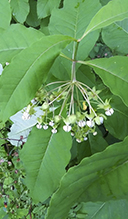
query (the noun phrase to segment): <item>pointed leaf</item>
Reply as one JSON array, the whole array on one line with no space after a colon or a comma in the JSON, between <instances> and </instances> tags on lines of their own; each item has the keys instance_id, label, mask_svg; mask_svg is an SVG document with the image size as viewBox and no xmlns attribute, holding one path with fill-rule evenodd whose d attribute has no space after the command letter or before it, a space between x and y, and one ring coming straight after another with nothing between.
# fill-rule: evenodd
<instances>
[{"instance_id":1,"label":"pointed leaf","mask_svg":"<svg viewBox=\"0 0 128 219\"><path fill-rule=\"evenodd\" d=\"M128 177L127 173L128 169L128 164L127 160L128 154L128 136L123 142L114 144L102 152L94 154L94 155L88 158L83 159L79 165L72 168L65 174L61 181L60 187L54 194L52 197L51 202L48 213L46 219L53 219L66 218L66 217L71 206L77 202L83 201L87 202L88 201L105 201L113 199L120 199L126 198L127 200L128 194Z\"/></svg>"},{"instance_id":2,"label":"pointed leaf","mask_svg":"<svg viewBox=\"0 0 128 219\"><path fill-rule=\"evenodd\" d=\"M50 15L52 10L54 9L52 8L56 8L59 7L60 0L38 0L37 5L37 13L39 18L44 18Z\"/></svg>"},{"instance_id":3,"label":"pointed leaf","mask_svg":"<svg viewBox=\"0 0 128 219\"><path fill-rule=\"evenodd\" d=\"M100 76L104 83L106 85L109 87L112 93L120 97L127 106L128 106L128 99L127 95L128 85L128 73L127 75L128 67L128 57L127 57L115 56L117 57L105 58L92 60L85 62L81 62L80 60L80 63L86 64L92 67L99 76Z\"/></svg>"},{"instance_id":4,"label":"pointed leaf","mask_svg":"<svg viewBox=\"0 0 128 219\"><path fill-rule=\"evenodd\" d=\"M87 34L95 30L102 28L111 24L115 22L115 21L119 21L125 19L127 16L128 18L128 1L126 0L114 0L112 1L111 1L106 5L100 9L92 19L85 32L81 39L79 41L83 39Z\"/></svg>"},{"instance_id":5,"label":"pointed leaf","mask_svg":"<svg viewBox=\"0 0 128 219\"><path fill-rule=\"evenodd\" d=\"M10 5L8 0L3 0L5 1L0 1L0 17L1 21L0 24L0 28L1 28L5 29L9 27L11 19L11 12Z\"/></svg>"},{"instance_id":6,"label":"pointed leaf","mask_svg":"<svg viewBox=\"0 0 128 219\"><path fill-rule=\"evenodd\" d=\"M67 165L70 159L70 151L72 143L71 139L71 135L69 133L65 133L61 126L58 130L58 133L54 134L52 133L50 128L47 130L42 130L44 129L39 130L35 127L32 131L28 139L28 140L20 154L20 157L23 162L26 172L26 183L30 191L32 198L37 202L41 201L42 202L46 200L57 188L59 186L59 182L61 178L64 174L65 172L65 168Z\"/></svg>"},{"instance_id":7,"label":"pointed leaf","mask_svg":"<svg viewBox=\"0 0 128 219\"><path fill-rule=\"evenodd\" d=\"M22 23L25 21L27 16L29 12L29 5L28 1L30 0L20 0L14 1L16 0L11 0L10 2L12 10L13 17L19 22Z\"/></svg>"},{"instance_id":8,"label":"pointed leaf","mask_svg":"<svg viewBox=\"0 0 128 219\"><path fill-rule=\"evenodd\" d=\"M27 28L24 26L20 24L13 24L5 31L0 35L0 58L1 62L10 62L11 58L18 54L19 52L28 47L35 42L43 37L43 33L40 32L35 29L31 28Z\"/></svg>"},{"instance_id":9,"label":"pointed leaf","mask_svg":"<svg viewBox=\"0 0 128 219\"><path fill-rule=\"evenodd\" d=\"M10 65L6 66L1 76L0 81L0 93L1 103L0 108L1 112L1 120L6 121L10 116L14 114L28 104L30 100L34 98L35 93L46 79L47 78L47 74L55 59L59 54L62 48L63 48L74 39L67 36L63 36L53 35L55 36L43 37L43 38L22 51L15 57L13 59Z\"/></svg>"}]
</instances>

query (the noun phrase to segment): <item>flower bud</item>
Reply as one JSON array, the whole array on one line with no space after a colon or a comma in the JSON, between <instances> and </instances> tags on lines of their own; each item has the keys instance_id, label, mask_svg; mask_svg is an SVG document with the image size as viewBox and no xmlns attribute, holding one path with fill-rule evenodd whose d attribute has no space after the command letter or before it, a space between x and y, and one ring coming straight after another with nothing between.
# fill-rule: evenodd
<instances>
[{"instance_id":1,"label":"flower bud","mask_svg":"<svg viewBox=\"0 0 128 219\"><path fill-rule=\"evenodd\" d=\"M43 111L44 110L47 110L49 108L49 104L45 102L44 102L42 106Z\"/></svg>"},{"instance_id":2,"label":"flower bud","mask_svg":"<svg viewBox=\"0 0 128 219\"><path fill-rule=\"evenodd\" d=\"M61 118L61 116L57 115L54 117L55 124L56 123L60 122Z\"/></svg>"},{"instance_id":3,"label":"flower bud","mask_svg":"<svg viewBox=\"0 0 128 219\"><path fill-rule=\"evenodd\" d=\"M77 120L76 115L73 114L69 116L63 121L67 124L74 124L76 121Z\"/></svg>"}]
</instances>

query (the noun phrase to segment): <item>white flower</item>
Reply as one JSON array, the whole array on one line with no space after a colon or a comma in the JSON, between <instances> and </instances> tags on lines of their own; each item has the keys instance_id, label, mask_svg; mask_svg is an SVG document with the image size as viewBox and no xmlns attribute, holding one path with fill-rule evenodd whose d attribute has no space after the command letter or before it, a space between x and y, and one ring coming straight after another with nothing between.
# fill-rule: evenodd
<instances>
[{"instance_id":1,"label":"white flower","mask_svg":"<svg viewBox=\"0 0 128 219\"><path fill-rule=\"evenodd\" d=\"M77 139L75 140L79 143L81 143L81 140L79 139Z\"/></svg>"},{"instance_id":2,"label":"white flower","mask_svg":"<svg viewBox=\"0 0 128 219\"><path fill-rule=\"evenodd\" d=\"M78 122L78 126L82 128L83 127L87 124L86 123L84 120L81 120Z\"/></svg>"},{"instance_id":3,"label":"white flower","mask_svg":"<svg viewBox=\"0 0 128 219\"><path fill-rule=\"evenodd\" d=\"M55 128L53 128L52 131L53 134L57 133L57 129Z\"/></svg>"},{"instance_id":4,"label":"white flower","mask_svg":"<svg viewBox=\"0 0 128 219\"><path fill-rule=\"evenodd\" d=\"M104 118L103 117L99 117L100 119L100 123L103 124Z\"/></svg>"},{"instance_id":5,"label":"white flower","mask_svg":"<svg viewBox=\"0 0 128 219\"><path fill-rule=\"evenodd\" d=\"M109 108L111 109L107 109L105 113L107 116L111 116L114 112L113 108Z\"/></svg>"},{"instance_id":6,"label":"white flower","mask_svg":"<svg viewBox=\"0 0 128 219\"><path fill-rule=\"evenodd\" d=\"M93 134L95 137L97 134L96 130Z\"/></svg>"},{"instance_id":7,"label":"white flower","mask_svg":"<svg viewBox=\"0 0 128 219\"><path fill-rule=\"evenodd\" d=\"M50 120L49 125L53 127L54 126L54 122L52 120L51 122Z\"/></svg>"},{"instance_id":8,"label":"white flower","mask_svg":"<svg viewBox=\"0 0 128 219\"><path fill-rule=\"evenodd\" d=\"M22 119L25 120L29 120L30 118L30 117L29 113L25 111L22 116Z\"/></svg>"},{"instance_id":9,"label":"white flower","mask_svg":"<svg viewBox=\"0 0 128 219\"><path fill-rule=\"evenodd\" d=\"M63 130L66 132L70 132L72 128L71 125L67 124L63 126Z\"/></svg>"},{"instance_id":10,"label":"white flower","mask_svg":"<svg viewBox=\"0 0 128 219\"><path fill-rule=\"evenodd\" d=\"M89 138L86 137L84 137L84 141L85 141Z\"/></svg>"},{"instance_id":11,"label":"white flower","mask_svg":"<svg viewBox=\"0 0 128 219\"><path fill-rule=\"evenodd\" d=\"M43 129L46 130L48 129L48 125L46 123L44 126L43 124Z\"/></svg>"},{"instance_id":12,"label":"white flower","mask_svg":"<svg viewBox=\"0 0 128 219\"><path fill-rule=\"evenodd\" d=\"M87 123L87 127L88 125L91 129L95 124L93 120L88 120Z\"/></svg>"},{"instance_id":13,"label":"white flower","mask_svg":"<svg viewBox=\"0 0 128 219\"><path fill-rule=\"evenodd\" d=\"M35 126L39 129L43 128L41 127L43 126L39 123Z\"/></svg>"},{"instance_id":14,"label":"white flower","mask_svg":"<svg viewBox=\"0 0 128 219\"><path fill-rule=\"evenodd\" d=\"M71 136L74 136L74 134L75 133L71 132Z\"/></svg>"}]
</instances>

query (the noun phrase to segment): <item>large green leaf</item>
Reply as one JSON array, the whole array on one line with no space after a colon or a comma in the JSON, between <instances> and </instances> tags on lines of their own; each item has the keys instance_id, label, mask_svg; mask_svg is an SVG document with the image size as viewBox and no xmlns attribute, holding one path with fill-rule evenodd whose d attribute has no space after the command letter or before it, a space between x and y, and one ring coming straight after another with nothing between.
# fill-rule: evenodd
<instances>
[{"instance_id":1,"label":"large green leaf","mask_svg":"<svg viewBox=\"0 0 128 219\"><path fill-rule=\"evenodd\" d=\"M56 8L59 7L60 0L38 0L37 5L37 13L39 18L44 18L50 15L52 10L54 9L52 8Z\"/></svg>"},{"instance_id":2,"label":"large green leaf","mask_svg":"<svg viewBox=\"0 0 128 219\"><path fill-rule=\"evenodd\" d=\"M103 40L107 46L113 50L113 52L117 53L118 54L120 53L124 55L128 54L128 32L124 27L123 29L123 24L121 27L120 24L114 23L116 24L113 24L107 27L102 30L102 36ZM128 19L126 19L126 20L128 24Z\"/></svg>"},{"instance_id":3,"label":"large green leaf","mask_svg":"<svg viewBox=\"0 0 128 219\"><path fill-rule=\"evenodd\" d=\"M65 174L61 181L60 188L53 194L48 212L46 219L54 219L66 218L66 217L71 206L77 202L83 201L87 202L88 201L105 201L115 199L127 199L128 195L128 161L127 163L128 157L128 136L123 142L114 144L108 147L103 152L97 153L92 156L88 158L83 159L79 165L72 168Z\"/></svg>"},{"instance_id":4,"label":"large green leaf","mask_svg":"<svg viewBox=\"0 0 128 219\"><path fill-rule=\"evenodd\" d=\"M92 219L126 219L128 214L128 201L124 199L125 200L120 199L122 200L113 200L106 202L95 202L97 203L90 202L84 203L83 201L80 205L80 208L77 213L77 218Z\"/></svg>"},{"instance_id":5,"label":"large green leaf","mask_svg":"<svg viewBox=\"0 0 128 219\"><path fill-rule=\"evenodd\" d=\"M64 7L61 9L54 9L52 12L50 20L49 29L51 34L59 34L68 35L77 39L79 39L83 34L85 29L88 25L90 21L97 12L101 7L99 0L94 0L96 1L90 0L91 1L85 0L86 1L78 0L72 0L74 1L65 0L64 3ZM82 59L82 60L86 58L93 47L99 35L99 31L94 31L96 32L91 33L81 42L80 42L77 53L77 59ZM75 42L69 45L64 49L63 53L69 57L74 59L74 55L73 55L75 47L76 47ZM63 58L60 58L57 63L58 65L62 65L61 69L65 65L69 75L70 75L71 67L71 62ZM78 68L78 66L75 67Z\"/></svg>"},{"instance_id":6,"label":"large green leaf","mask_svg":"<svg viewBox=\"0 0 128 219\"><path fill-rule=\"evenodd\" d=\"M20 24L14 24L12 25L0 35L0 62L10 62L11 59L22 50L28 47L35 42L43 37L43 34L39 31L36 30L32 28L27 28L24 26Z\"/></svg>"},{"instance_id":7,"label":"large green leaf","mask_svg":"<svg viewBox=\"0 0 128 219\"><path fill-rule=\"evenodd\" d=\"M29 12L29 0L11 0L10 3L12 10L13 17L19 22L22 23L25 21L27 16Z\"/></svg>"},{"instance_id":8,"label":"large green leaf","mask_svg":"<svg viewBox=\"0 0 128 219\"><path fill-rule=\"evenodd\" d=\"M127 94L128 88L128 57L114 56L116 57L97 59L84 62L80 61L80 63L81 63L91 66L99 76L100 76L104 83L106 85L109 87L112 93L120 97L127 106L128 106L128 98Z\"/></svg>"},{"instance_id":9,"label":"large green leaf","mask_svg":"<svg viewBox=\"0 0 128 219\"><path fill-rule=\"evenodd\" d=\"M7 27L8 29L11 19L11 12L10 5L8 0L3 0L5 1L0 1L0 20L1 18L0 24L0 28L6 29Z\"/></svg>"},{"instance_id":10,"label":"large green leaf","mask_svg":"<svg viewBox=\"0 0 128 219\"><path fill-rule=\"evenodd\" d=\"M86 35L95 30L102 28L111 24L115 22L115 21L119 21L125 19L127 16L128 18L128 1L126 0L114 0L112 1L111 1L106 5L99 10L92 19L87 27L85 32L80 40L84 38Z\"/></svg>"},{"instance_id":11,"label":"large green leaf","mask_svg":"<svg viewBox=\"0 0 128 219\"><path fill-rule=\"evenodd\" d=\"M30 190L31 195L34 201L38 202L40 201L44 201L56 190L59 185L60 180L62 176L63 176L65 172L65 168L67 165L70 159L70 151L72 143L71 136L69 133L65 133L61 126L58 130L58 133L54 134L51 132L51 128L48 129L50 130L42 130L44 129L39 130L35 127L32 131L28 140L20 154L20 157L23 162L25 168L26 174L26 183L28 187Z\"/></svg>"},{"instance_id":12,"label":"large green leaf","mask_svg":"<svg viewBox=\"0 0 128 219\"><path fill-rule=\"evenodd\" d=\"M53 35L55 36L43 37L38 41L22 51L16 56L13 59L10 65L6 66L1 76L0 81L0 98L1 102L0 106L1 120L6 121L10 116L14 114L28 104L29 102L34 96L36 92L47 77L47 74L55 59L59 54L62 48L63 48L74 39L67 36L57 35Z\"/></svg>"}]
</instances>

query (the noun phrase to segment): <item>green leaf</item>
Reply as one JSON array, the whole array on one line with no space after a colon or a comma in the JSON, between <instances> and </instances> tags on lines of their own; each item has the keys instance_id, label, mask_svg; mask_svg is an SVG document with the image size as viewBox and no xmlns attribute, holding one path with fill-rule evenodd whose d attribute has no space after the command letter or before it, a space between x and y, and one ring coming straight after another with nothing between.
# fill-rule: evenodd
<instances>
[{"instance_id":1,"label":"green leaf","mask_svg":"<svg viewBox=\"0 0 128 219\"><path fill-rule=\"evenodd\" d=\"M80 0L80 1L76 0L72 1L66 0L64 2L64 7L61 9L54 9L52 12L50 20L49 29L50 33L53 34L59 34L68 35L75 38L75 39L79 39L83 34L85 29L88 25L90 21L97 12L101 7L99 0L94 0L96 1L90 0L91 1L85 0L84 1ZM86 59L89 53L90 52L99 36L99 31L94 31L96 32L91 33L81 42L80 42L77 53L77 59ZM63 53L67 56L71 58L73 58L74 48L76 47L76 43L74 42L69 45L64 49ZM61 69L64 66L66 66L69 75L71 71L71 62L63 58L62 58L58 61L58 65L62 65ZM77 69L80 66L76 66Z\"/></svg>"},{"instance_id":2,"label":"green leaf","mask_svg":"<svg viewBox=\"0 0 128 219\"><path fill-rule=\"evenodd\" d=\"M37 13L39 18L44 18L50 15L52 10L54 9L52 8L58 8L59 6L60 0L38 0L37 3Z\"/></svg>"},{"instance_id":3,"label":"green leaf","mask_svg":"<svg viewBox=\"0 0 128 219\"><path fill-rule=\"evenodd\" d=\"M128 54L128 31L126 30L118 24L113 24L108 27L104 28L102 31L102 38L106 45L110 48L111 48L114 53L121 54L125 55ZM128 23L128 18L127 21Z\"/></svg>"},{"instance_id":4,"label":"green leaf","mask_svg":"<svg viewBox=\"0 0 128 219\"><path fill-rule=\"evenodd\" d=\"M116 25L120 25L118 26L121 27L124 31L128 33L128 18L127 18L122 21L115 22L118 24Z\"/></svg>"},{"instance_id":5,"label":"green leaf","mask_svg":"<svg viewBox=\"0 0 128 219\"><path fill-rule=\"evenodd\" d=\"M128 201L126 200L115 200L117 201L110 200L112 201L104 202L95 202L97 203L90 202L86 203L82 202L81 205L80 209L77 213L77 218L81 218L78 216L82 215L81 216L83 215L83 218L86 219L109 219L123 219L127 218L128 212Z\"/></svg>"},{"instance_id":6,"label":"green leaf","mask_svg":"<svg viewBox=\"0 0 128 219\"><path fill-rule=\"evenodd\" d=\"M35 202L39 202L39 201L43 202L56 190L59 185L60 180L61 178L65 173L65 168L67 165L70 159L70 151L72 143L71 136L69 133L65 133L61 126L58 130L58 133L54 134L51 132L51 128L50 127L47 131L43 129L39 130L35 127L32 131L28 140L20 154L20 157L23 162L26 172L26 180L25 180L27 185L30 190L31 196Z\"/></svg>"},{"instance_id":7,"label":"green leaf","mask_svg":"<svg viewBox=\"0 0 128 219\"><path fill-rule=\"evenodd\" d=\"M0 57L1 63L10 62L11 59L21 51L26 48L28 47L35 42L43 37L43 34L39 31L36 30L32 28L27 28L24 26L20 24L13 24L5 31L0 35Z\"/></svg>"},{"instance_id":8,"label":"green leaf","mask_svg":"<svg viewBox=\"0 0 128 219\"><path fill-rule=\"evenodd\" d=\"M97 127L96 132L97 130L97 135L95 136L94 137L91 133L89 136L89 141L92 154L102 151L105 149L106 149L106 148L108 145L106 141L103 137L101 132Z\"/></svg>"},{"instance_id":9,"label":"green leaf","mask_svg":"<svg viewBox=\"0 0 128 219\"><path fill-rule=\"evenodd\" d=\"M5 67L4 71L2 73L0 80L0 93L1 103L0 108L1 112L1 120L6 121L10 116L14 114L28 104L31 99L33 99L36 92L42 84L47 78L47 74L54 61L64 47L74 39L70 37L66 36L62 36L54 35L56 36L42 37L41 39L22 51L16 56L14 57L12 61L9 65Z\"/></svg>"},{"instance_id":10,"label":"green leaf","mask_svg":"<svg viewBox=\"0 0 128 219\"><path fill-rule=\"evenodd\" d=\"M0 24L0 28L7 29L9 27L11 19L11 12L10 5L8 0L3 0L5 1L0 1L0 17L1 21Z\"/></svg>"},{"instance_id":11,"label":"green leaf","mask_svg":"<svg viewBox=\"0 0 128 219\"><path fill-rule=\"evenodd\" d=\"M26 19L29 12L29 5L28 1L30 0L16 0L18 1L14 0L11 0L10 3L12 10L12 14L13 16L16 20L17 21L21 23L23 23Z\"/></svg>"},{"instance_id":12,"label":"green leaf","mask_svg":"<svg viewBox=\"0 0 128 219\"><path fill-rule=\"evenodd\" d=\"M26 22L29 26L36 27L40 25L41 20L39 18L38 20L37 13L37 2L32 0L29 0L30 7L30 11L27 17Z\"/></svg>"},{"instance_id":13,"label":"green leaf","mask_svg":"<svg viewBox=\"0 0 128 219\"><path fill-rule=\"evenodd\" d=\"M128 76L127 72L128 68L128 57L115 56L117 57L105 58L92 60L84 62L80 61L80 63L86 64L92 67L99 76L100 76L104 83L106 85L109 87L112 93L120 97L127 106L128 106L128 99L127 95L128 85Z\"/></svg>"},{"instance_id":14,"label":"green leaf","mask_svg":"<svg viewBox=\"0 0 128 219\"><path fill-rule=\"evenodd\" d=\"M128 18L128 1L126 0L114 0L112 1L111 1L106 5L99 10L92 19L87 27L85 32L79 41L81 41L86 35L95 30L102 28L111 24L115 22L115 21L119 21L125 19L127 16Z\"/></svg>"},{"instance_id":15,"label":"green leaf","mask_svg":"<svg viewBox=\"0 0 128 219\"><path fill-rule=\"evenodd\" d=\"M110 104L111 102L112 107L114 110L114 112L112 116L107 118L107 120L105 120L105 126L108 130L114 137L119 139L122 140L128 135L128 107L126 107L119 97L113 95Z\"/></svg>"},{"instance_id":16,"label":"green leaf","mask_svg":"<svg viewBox=\"0 0 128 219\"><path fill-rule=\"evenodd\" d=\"M88 158L83 159L79 165L72 168L65 174L61 181L60 188L53 194L48 212L48 213L46 218L50 219L54 219L65 218L68 214L69 210L73 204L78 203L81 201L87 202L90 201L105 201L115 199L127 199L128 195L128 174L127 176L128 168L128 164L127 160L128 154L128 136L123 142L114 144L106 148L103 152L97 153Z\"/></svg>"}]
</instances>

